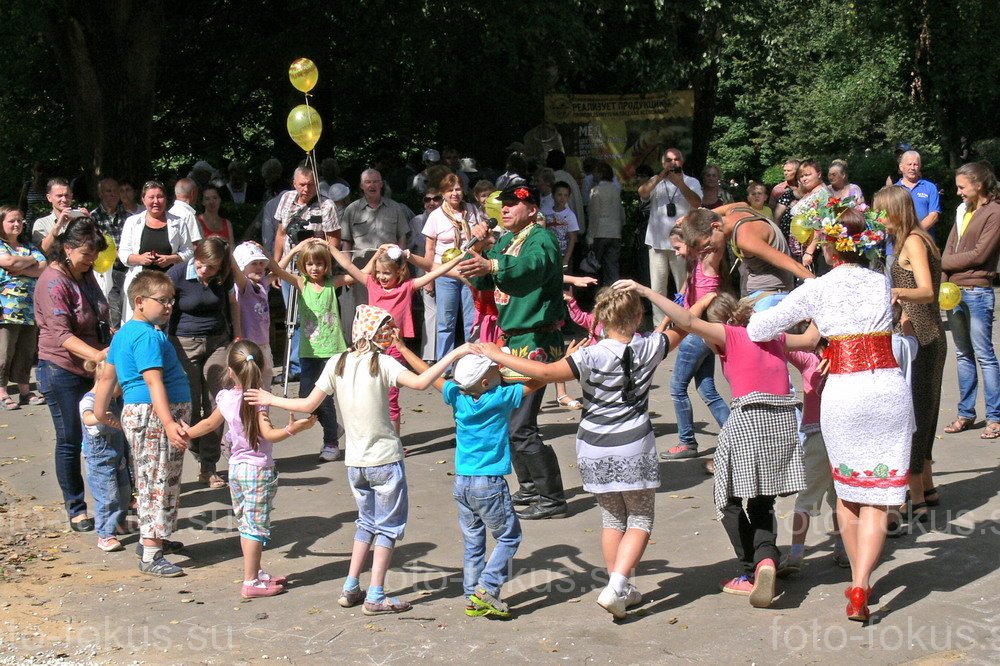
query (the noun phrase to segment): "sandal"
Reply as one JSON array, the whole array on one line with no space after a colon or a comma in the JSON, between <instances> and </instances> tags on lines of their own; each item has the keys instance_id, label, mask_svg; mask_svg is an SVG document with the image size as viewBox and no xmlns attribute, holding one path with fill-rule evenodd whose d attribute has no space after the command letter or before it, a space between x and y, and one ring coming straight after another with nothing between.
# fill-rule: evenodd
<instances>
[{"instance_id":1,"label":"sandal","mask_svg":"<svg viewBox=\"0 0 1000 666\"><path fill-rule=\"evenodd\" d=\"M562 406L572 410L579 410L583 407L582 403L566 394L557 397L557 403Z\"/></svg>"},{"instance_id":2,"label":"sandal","mask_svg":"<svg viewBox=\"0 0 1000 666\"><path fill-rule=\"evenodd\" d=\"M211 473L203 472L199 475L199 482L206 484L210 489L218 489L226 487L228 485L224 479L216 472Z\"/></svg>"},{"instance_id":3,"label":"sandal","mask_svg":"<svg viewBox=\"0 0 1000 666\"><path fill-rule=\"evenodd\" d=\"M981 433L980 438L984 440L990 440L1000 438L1000 422L994 422L988 422L984 431Z\"/></svg>"},{"instance_id":4,"label":"sandal","mask_svg":"<svg viewBox=\"0 0 1000 666\"><path fill-rule=\"evenodd\" d=\"M35 393L19 394L19 405L39 406L46 404L46 399L41 395Z\"/></svg>"},{"instance_id":5,"label":"sandal","mask_svg":"<svg viewBox=\"0 0 1000 666\"><path fill-rule=\"evenodd\" d=\"M973 418L958 417L950 424L943 429L945 433L952 434L956 434L964 431L973 425L975 419Z\"/></svg>"},{"instance_id":6,"label":"sandal","mask_svg":"<svg viewBox=\"0 0 1000 666\"><path fill-rule=\"evenodd\" d=\"M909 517L908 519L910 523L916 522L925 523L929 522L929 511L926 502L919 502L921 503L912 504L909 508Z\"/></svg>"},{"instance_id":7,"label":"sandal","mask_svg":"<svg viewBox=\"0 0 1000 666\"><path fill-rule=\"evenodd\" d=\"M936 487L931 487L933 488L926 489L924 493L925 504L929 507L937 507L940 503L940 494Z\"/></svg>"},{"instance_id":8,"label":"sandal","mask_svg":"<svg viewBox=\"0 0 1000 666\"><path fill-rule=\"evenodd\" d=\"M20 409L18 402L13 399L10 395L6 395L0 399L0 409L11 411Z\"/></svg>"}]
</instances>

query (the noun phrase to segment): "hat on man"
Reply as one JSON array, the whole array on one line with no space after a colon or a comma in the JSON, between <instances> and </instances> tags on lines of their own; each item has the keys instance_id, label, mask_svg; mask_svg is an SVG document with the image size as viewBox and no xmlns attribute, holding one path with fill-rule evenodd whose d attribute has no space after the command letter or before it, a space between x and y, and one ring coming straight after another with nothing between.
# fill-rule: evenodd
<instances>
[{"instance_id":1,"label":"hat on man","mask_svg":"<svg viewBox=\"0 0 1000 666\"><path fill-rule=\"evenodd\" d=\"M468 157L461 159L460 166L462 171L466 173L477 173L478 171L477 164L474 158Z\"/></svg>"},{"instance_id":2,"label":"hat on man","mask_svg":"<svg viewBox=\"0 0 1000 666\"><path fill-rule=\"evenodd\" d=\"M432 148L424 151L422 155L422 161L426 164L438 163L441 161L441 157L440 152Z\"/></svg>"},{"instance_id":3,"label":"hat on man","mask_svg":"<svg viewBox=\"0 0 1000 666\"><path fill-rule=\"evenodd\" d=\"M515 205L519 203L526 203L538 206L540 201L539 193L537 188L524 182L517 184L513 184L501 191L498 197L502 204L510 204Z\"/></svg>"},{"instance_id":4,"label":"hat on man","mask_svg":"<svg viewBox=\"0 0 1000 666\"><path fill-rule=\"evenodd\" d=\"M329 187L329 198L334 201L340 201L346 198L350 193L350 188L342 183L335 183Z\"/></svg>"},{"instance_id":5,"label":"hat on man","mask_svg":"<svg viewBox=\"0 0 1000 666\"><path fill-rule=\"evenodd\" d=\"M255 243L245 242L237 246L233 251L233 256L240 270L244 270L247 265L252 262L261 260L268 261L268 257L263 252Z\"/></svg>"},{"instance_id":6,"label":"hat on man","mask_svg":"<svg viewBox=\"0 0 1000 666\"><path fill-rule=\"evenodd\" d=\"M491 367L495 367L498 365L485 356L477 354L467 354L459 359L455 364L453 378L456 384L465 389L470 389L480 382Z\"/></svg>"}]
</instances>

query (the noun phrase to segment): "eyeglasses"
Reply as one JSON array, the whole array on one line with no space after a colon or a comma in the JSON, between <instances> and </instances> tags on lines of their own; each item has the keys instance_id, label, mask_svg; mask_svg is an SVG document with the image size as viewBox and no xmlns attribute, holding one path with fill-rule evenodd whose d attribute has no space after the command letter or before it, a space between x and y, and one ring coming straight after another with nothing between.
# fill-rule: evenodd
<instances>
[{"instance_id":1,"label":"eyeglasses","mask_svg":"<svg viewBox=\"0 0 1000 666\"><path fill-rule=\"evenodd\" d=\"M425 203L434 202L442 202L443 198L440 194L435 196L426 196L422 199Z\"/></svg>"},{"instance_id":2,"label":"eyeglasses","mask_svg":"<svg viewBox=\"0 0 1000 666\"><path fill-rule=\"evenodd\" d=\"M142 296L143 299L153 300L160 304L160 305L164 307L168 307L173 305L173 300L158 297L148 296Z\"/></svg>"}]
</instances>

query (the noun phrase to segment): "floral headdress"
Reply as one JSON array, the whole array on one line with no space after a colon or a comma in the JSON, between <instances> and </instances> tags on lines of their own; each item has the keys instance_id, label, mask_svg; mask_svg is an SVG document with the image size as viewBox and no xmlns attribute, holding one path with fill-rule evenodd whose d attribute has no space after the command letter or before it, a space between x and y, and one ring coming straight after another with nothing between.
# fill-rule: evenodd
<instances>
[{"instance_id":1,"label":"floral headdress","mask_svg":"<svg viewBox=\"0 0 1000 666\"><path fill-rule=\"evenodd\" d=\"M863 203L857 203L853 197L839 198L829 197L824 199L820 198L808 203L792 220L793 226L798 225L811 230L818 235L818 244L830 244L839 252L855 252L866 257L871 262L881 257L883 244L886 237L886 212L873 210ZM840 216L851 208L863 213L866 225L864 230L852 236L840 221Z\"/></svg>"}]
</instances>

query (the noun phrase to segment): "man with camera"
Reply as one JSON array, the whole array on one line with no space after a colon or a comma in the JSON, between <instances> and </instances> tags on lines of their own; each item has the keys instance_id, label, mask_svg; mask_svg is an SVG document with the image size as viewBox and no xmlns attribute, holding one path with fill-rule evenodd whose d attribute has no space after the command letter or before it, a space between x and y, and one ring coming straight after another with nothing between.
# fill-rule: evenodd
<instances>
[{"instance_id":1,"label":"man with camera","mask_svg":"<svg viewBox=\"0 0 1000 666\"><path fill-rule=\"evenodd\" d=\"M56 238L74 218L91 215L86 209L72 209L72 193L69 182L65 179L60 177L53 177L47 183L46 198L52 207L52 211L49 215L36 219L32 227L32 241L47 257L52 250Z\"/></svg>"},{"instance_id":2,"label":"man with camera","mask_svg":"<svg viewBox=\"0 0 1000 666\"><path fill-rule=\"evenodd\" d=\"M678 148L668 148L660 159L664 170L637 188L641 200L650 202L650 213L645 240L649 250L650 288L667 297L673 296L668 292L669 278L673 278L675 291L681 291L686 279L686 263L684 258L676 255L669 241L669 233L678 220L692 210L701 206L702 190L698 180L683 173L683 155ZM664 313L653 305L654 323L658 324L664 318Z\"/></svg>"}]
</instances>

